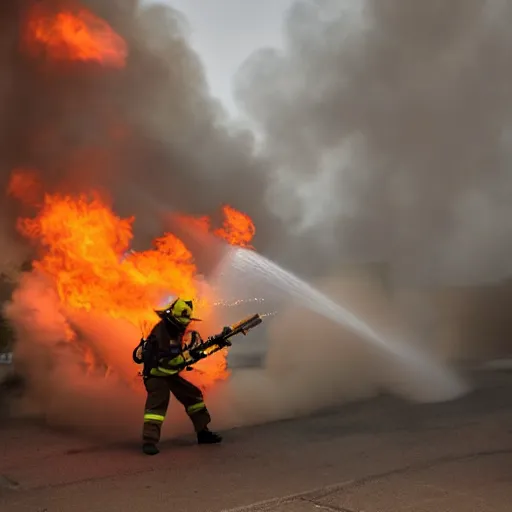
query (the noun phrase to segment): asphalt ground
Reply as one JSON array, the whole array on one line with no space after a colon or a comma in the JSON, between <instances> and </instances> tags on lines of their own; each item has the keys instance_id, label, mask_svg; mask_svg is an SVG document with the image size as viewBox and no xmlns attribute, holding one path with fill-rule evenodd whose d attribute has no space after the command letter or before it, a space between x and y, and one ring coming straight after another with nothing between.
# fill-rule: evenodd
<instances>
[{"instance_id":1,"label":"asphalt ground","mask_svg":"<svg viewBox=\"0 0 512 512\"><path fill-rule=\"evenodd\" d=\"M46 427L33 421L5 421L0 427L0 511L5 512L101 512L105 511L198 512L242 511L303 512L511 512L512 502L512 372L486 371L476 376L478 386L472 393L458 400L443 404L415 405L388 396L348 405L302 418L224 432L225 442L217 446L196 446L192 435L163 441L159 456L148 457L141 454L138 439L105 444Z\"/></svg>"}]
</instances>

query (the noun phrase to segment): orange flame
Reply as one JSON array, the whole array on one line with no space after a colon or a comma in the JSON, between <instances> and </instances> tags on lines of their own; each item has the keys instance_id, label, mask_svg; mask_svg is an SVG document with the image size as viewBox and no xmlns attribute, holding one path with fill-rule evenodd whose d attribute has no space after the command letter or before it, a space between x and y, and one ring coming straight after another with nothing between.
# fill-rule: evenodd
<instances>
[{"instance_id":1,"label":"orange flame","mask_svg":"<svg viewBox=\"0 0 512 512\"><path fill-rule=\"evenodd\" d=\"M228 205L223 206L223 212L225 219L222 228L215 230L214 234L220 238L222 238L232 245L236 245L248 248L253 248L250 244L255 234L255 227L251 218L247 215L234 209Z\"/></svg>"},{"instance_id":2,"label":"orange flame","mask_svg":"<svg viewBox=\"0 0 512 512\"><path fill-rule=\"evenodd\" d=\"M133 218L123 219L116 217L97 195L90 198L84 195L75 198L68 196L46 195L39 215L33 219L21 219L18 225L22 234L38 243L42 250L41 258L33 265L54 279L61 301L72 307L105 312L116 318L123 318L133 323L155 319L152 310L167 293L194 295L195 291L193 280L195 272L192 256L181 242L173 234L167 234L153 242L156 248L140 253L128 252L131 243Z\"/></svg>"},{"instance_id":3,"label":"orange flame","mask_svg":"<svg viewBox=\"0 0 512 512\"><path fill-rule=\"evenodd\" d=\"M53 61L94 61L106 66L117 68L121 68L125 65L128 52L126 43L110 26L107 22L80 6L68 7L57 12L53 2L40 1L32 6L28 13L23 43L24 47L30 55L37 57L45 53Z\"/></svg>"},{"instance_id":4,"label":"orange flame","mask_svg":"<svg viewBox=\"0 0 512 512\"><path fill-rule=\"evenodd\" d=\"M248 215L241 212L228 205L224 205L222 209L224 219L222 227L217 229L212 230L211 225L211 220L206 216L197 217L185 215L179 215L178 218L182 223L192 229L202 233L208 233L212 232L215 236L224 240L231 245L244 247L253 249L250 243L254 237L256 231L255 226L252 220Z\"/></svg>"},{"instance_id":5,"label":"orange flame","mask_svg":"<svg viewBox=\"0 0 512 512\"><path fill-rule=\"evenodd\" d=\"M19 219L18 228L23 235L34 242L40 250L40 256L33 266L52 279L61 300L68 307L107 314L114 318L121 318L139 327L151 328L158 320L153 309L162 305L161 301L170 295L185 295L193 299L197 297L196 280L196 269L192 255L182 242L170 232L155 240L153 249L140 252L130 250L134 217L124 219L116 216L98 194L73 196L47 194L36 217ZM196 384L205 387L228 376L225 352L220 352L196 365L200 371ZM244 243L251 240L243 228L233 229L230 241L234 243L236 238ZM19 173L14 173L9 188L14 191L23 183ZM225 210L233 219L238 219L239 212L231 208ZM92 353L87 352L84 357L89 364L94 360ZM226 219L225 226L238 225L234 221ZM106 361L107 366L115 366L112 361ZM200 302L200 309L208 309L210 305L202 307ZM204 310L198 312L199 316L205 314ZM200 221L205 225L207 218Z\"/></svg>"}]
</instances>

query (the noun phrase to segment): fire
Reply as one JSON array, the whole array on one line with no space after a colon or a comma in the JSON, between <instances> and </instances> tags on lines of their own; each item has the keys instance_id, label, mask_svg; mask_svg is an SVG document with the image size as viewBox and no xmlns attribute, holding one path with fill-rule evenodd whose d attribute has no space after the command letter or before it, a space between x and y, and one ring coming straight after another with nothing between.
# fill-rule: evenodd
<instances>
[{"instance_id":1,"label":"fire","mask_svg":"<svg viewBox=\"0 0 512 512\"><path fill-rule=\"evenodd\" d=\"M37 215L32 218L21 218L18 222L18 230L38 247L39 255L33 266L51 278L62 302L66 307L109 315L113 318L123 319L146 331L158 321L153 309L162 305L162 300L170 295L197 298L198 294L195 265L192 255L185 245L173 233L167 233L155 240L151 249L137 253L130 248L134 218L120 218L111 210L106 201L97 194L73 196L56 194L46 194ZM222 351L201 362L198 384L205 386L227 377L226 356ZM250 240L245 223L236 224L244 215L229 207L223 209L227 215L223 230L217 233L233 243L240 242L246 245ZM23 175L31 184L33 175L14 173L10 185L10 191L23 190ZM207 306L197 313L203 316L211 305ZM87 363L91 361L91 353L86 353ZM112 361L107 361L107 366L115 366ZM130 344L126 350L134 348Z\"/></svg>"},{"instance_id":2,"label":"fire","mask_svg":"<svg viewBox=\"0 0 512 512\"><path fill-rule=\"evenodd\" d=\"M122 318L138 325L154 318L153 308L158 304L162 297L170 292L181 295L194 296L195 292L194 282L195 268L192 257L181 241L171 234L167 234L156 240L153 249L141 253L129 252L134 218L123 219L116 216L97 195L73 197L57 195L46 195L38 216L32 219L20 219L18 226L21 233L38 244L41 250L41 257L33 265L54 280L61 300L70 307L104 312L115 318Z\"/></svg>"},{"instance_id":3,"label":"fire","mask_svg":"<svg viewBox=\"0 0 512 512\"><path fill-rule=\"evenodd\" d=\"M252 220L248 215L241 212L228 205L224 205L222 209L224 218L222 228L212 229L211 220L206 216L196 217L184 215L179 216L180 221L192 229L204 233L208 233L212 232L215 236L224 240L232 245L253 249L250 243L254 237L256 231L255 226Z\"/></svg>"},{"instance_id":4,"label":"fire","mask_svg":"<svg viewBox=\"0 0 512 512\"><path fill-rule=\"evenodd\" d=\"M45 53L52 61L93 61L109 67L120 68L124 67L128 53L127 46L125 42L110 26L107 22L82 7L69 4L66 8L56 11L55 2L42 1L33 4L28 13L22 44L28 53L36 58Z\"/></svg>"},{"instance_id":5,"label":"fire","mask_svg":"<svg viewBox=\"0 0 512 512\"><path fill-rule=\"evenodd\" d=\"M232 245L236 245L248 248L253 248L250 244L255 234L255 227L251 218L247 215L234 209L230 205L225 205L223 208L224 219L223 227L214 231L215 235L225 240Z\"/></svg>"}]
</instances>

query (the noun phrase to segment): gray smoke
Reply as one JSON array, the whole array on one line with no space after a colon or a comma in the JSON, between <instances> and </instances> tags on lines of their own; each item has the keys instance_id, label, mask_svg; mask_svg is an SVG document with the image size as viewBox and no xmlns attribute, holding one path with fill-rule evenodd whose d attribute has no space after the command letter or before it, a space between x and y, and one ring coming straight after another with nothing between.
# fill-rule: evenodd
<instances>
[{"instance_id":1,"label":"gray smoke","mask_svg":"<svg viewBox=\"0 0 512 512\"><path fill-rule=\"evenodd\" d=\"M512 74L509 63L512 46L512 36L507 22L512 16L512 3L499 0L455 0L447 1L369 0L357 2L334 0L297 0L287 14L284 51L263 49L250 57L239 72L235 89L239 103L256 122L264 138L265 154L279 172L274 173L269 203L273 211L293 226L302 239L301 249L287 255L292 263L305 272L337 265L342 261L386 261L392 266L394 277L408 283L465 284L499 279L510 274L512 264L511 192ZM303 260L314 261L314 265L303 265Z\"/></svg>"},{"instance_id":2,"label":"gray smoke","mask_svg":"<svg viewBox=\"0 0 512 512\"><path fill-rule=\"evenodd\" d=\"M512 185L508 174L511 107L511 73L507 64L512 42L506 23L512 8L507 2L466 0L419 2L392 1L296 1L286 16L284 51L264 49L251 56L239 72L236 89L238 100L258 126L264 149L256 155L254 135L231 126L220 105L210 96L200 59L189 46L187 21L171 7L159 5L141 11L136 0L106 2L95 0L82 2L108 21L129 44L130 57L124 70L106 70L94 64L56 66L50 73L18 50L23 11L32 1L20 0L0 6L3 26L0 51L5 77L1 86L3 134L1 180L5 186L9 170L22 166L41 170L47 189L83 190L92 186L105 188L113 198L120 215L136 214L136 237L141 247L162 230L159 214L173 210L211 214L225 201L250 214L258 226L256 247L303 274L320 276L342 262L387 261L398 279L442 283L488 281L509 274L511 257L508 196ZM12 216L13 203L3 205L3 214Z\"/></svg>"}]
</instances>

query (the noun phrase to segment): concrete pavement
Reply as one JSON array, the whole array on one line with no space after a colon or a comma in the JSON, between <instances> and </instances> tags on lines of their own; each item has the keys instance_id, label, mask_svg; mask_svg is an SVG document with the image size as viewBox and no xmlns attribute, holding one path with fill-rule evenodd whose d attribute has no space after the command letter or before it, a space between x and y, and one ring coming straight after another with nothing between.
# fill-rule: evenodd
<instances>
[{"instance_id":1,"label":"concrete pavement","mask_svg":"<svg viewBox=\"0 0 512 512\"><path fill-rule=\"evenodd\" d=\"M421 406L408 404L392 398L382 398L343 407L310 417L226 432L223 446L195 447L192 437L163 442L161 455L150 458L139 453L137 441L108 446L81 440L63 432L48 431L39 425L11 424L0 429L2 438L0 466L0 511L5 512L55 512L150 511L203 512L240 511L291 512L329 511L350 512L510 512L512 494L512 374L496 372L481 374L479 389L467 397L451 403Z\"/></svg>"}]
</instances>

